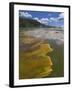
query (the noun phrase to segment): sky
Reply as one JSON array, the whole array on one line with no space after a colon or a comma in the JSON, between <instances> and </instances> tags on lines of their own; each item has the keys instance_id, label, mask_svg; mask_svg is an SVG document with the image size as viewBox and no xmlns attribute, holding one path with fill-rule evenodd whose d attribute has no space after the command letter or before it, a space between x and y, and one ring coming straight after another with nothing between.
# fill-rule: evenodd
<instances>
[{"instance_id":1,"label":"sky","mask_svg":"<svg viewBox=\"0 0 72 90\"><path fill-rule=\"evenodd\" d=\"M31 11L19 10L19 16L22 17L26 18L33 19L43 24L53 26L64 27L64 13L62 12L52 12L38 11Z\"/></svg>"}]
</instances>

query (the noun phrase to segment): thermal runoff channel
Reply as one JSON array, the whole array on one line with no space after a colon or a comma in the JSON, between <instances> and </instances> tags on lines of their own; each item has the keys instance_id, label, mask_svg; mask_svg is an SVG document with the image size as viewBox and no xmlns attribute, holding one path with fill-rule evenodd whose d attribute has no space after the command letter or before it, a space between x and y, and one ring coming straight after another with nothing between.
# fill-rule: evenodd
<instances>
[{"instance_id":1,"label":"thermal runoff channel","mask_svg":"<svg viewBox=\"0 0 72 90\"><path fill-rule=\"evenodd\" d=\"M19 79L25 79L40 78L44 78L59 77L63 77L64 75L64 13L62 12L56 12L52 11L47 12L43 11L31 11L19 10Z\"/></svg>"}]
</instances>

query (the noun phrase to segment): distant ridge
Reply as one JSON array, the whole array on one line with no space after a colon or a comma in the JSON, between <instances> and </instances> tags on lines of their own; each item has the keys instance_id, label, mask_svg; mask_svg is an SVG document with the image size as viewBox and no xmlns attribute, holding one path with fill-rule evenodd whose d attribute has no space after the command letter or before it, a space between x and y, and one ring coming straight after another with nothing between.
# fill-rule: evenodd
<instances>
[{"instance_id":1,"label":"distant ridge","mask_svg":"<svg viewBox=\"0 0 72 90\"><path fill-rule=\"evenodd\" d=\"M57 28L62 29L62 27L59 27L47 25L41 23L36 20L29 18L19 17L19 27L22 28L26 28L35 27L36 29L36 27L49 28Z\"/></svg>"}]
</instances>

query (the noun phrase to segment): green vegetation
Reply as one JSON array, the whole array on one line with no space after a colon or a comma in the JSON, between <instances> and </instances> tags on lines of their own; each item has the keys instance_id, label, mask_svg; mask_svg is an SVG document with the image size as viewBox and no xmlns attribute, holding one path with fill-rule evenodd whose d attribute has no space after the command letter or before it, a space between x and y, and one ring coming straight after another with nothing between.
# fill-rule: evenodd
<instances>
[{"instance_id":1,"label":"green vegetation","mask_svg":"<svg viewBox=\"0 0 72 90\"><path fill-rule=\"evenodd\" d=\"M62 29L62 27L52 26L46 25L39 22L33 19L27 18L25 18L19 17L19 28L51 28L60 29L58 30Z\"/></svg>"},{"instance_id":2,"label":"green vegetation","mask_svg":"<svg viewBox=\"0 0 72 90\"><path fill-rule=\"evenodd\" d=\"M27 28L25 27L29 28L28 27L30 28L31 27L40 27L41 24L35 20L24 18L19 18L19 27L21 28L22 27Z\"/></svg>"}]
</instances>

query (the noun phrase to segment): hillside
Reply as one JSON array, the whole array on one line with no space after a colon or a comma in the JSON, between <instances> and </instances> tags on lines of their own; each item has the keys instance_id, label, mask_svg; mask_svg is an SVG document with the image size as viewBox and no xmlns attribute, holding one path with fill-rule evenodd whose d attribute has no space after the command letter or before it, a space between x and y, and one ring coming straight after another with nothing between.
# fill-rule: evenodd
<instances>
[{"instance_id":1,"label":"hillside","mask_svg":"<svg viewBox=\"0 0 72 90\"><path fill-rule=\"evenodd\" d=\"M19 17L19 27L22 28L27 28L34 27L38 28L36 27L49 28L55 28L55 26L51 26L43 24L33 19L21 17Z\"/></svg>"},{"instance_id":2,"label":"hillside","mask_svg":"<svg viewBox=\"0 0 72 90\"><path fill-rule=\"evenodd\" d=\"M19 21L19 27L37 27L44 26L42 24L35 20L27 18L21 18L20 16Z\"/></svg>"},{"instance_id":3,"label":"hillside","mask_svg":"<svg viewBox=\"0 0 72 90\"><path fill-rule=\"evenodd\" d=\"M19 17L19 28L49 28L53 29L62 30L64 28L55 26L47 25L43 24L39 22L36 20L29 18Z\"/></svg>"}]
</instances>

